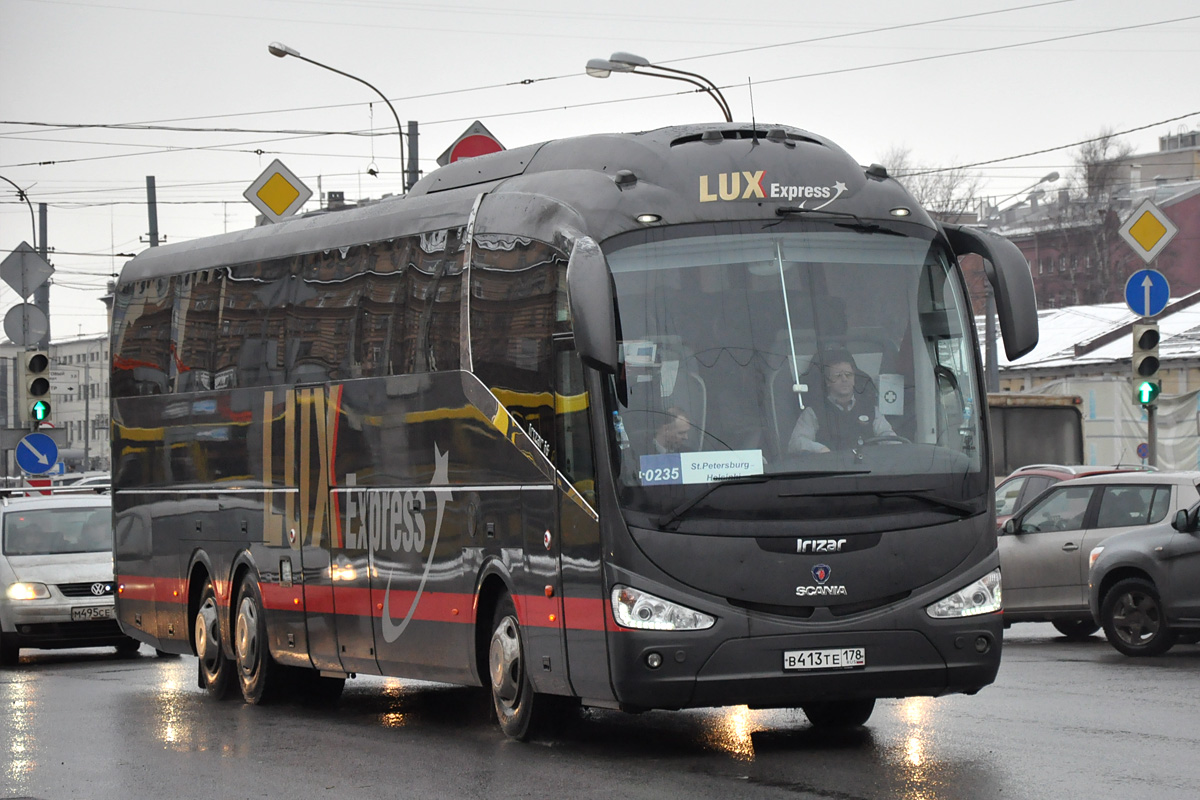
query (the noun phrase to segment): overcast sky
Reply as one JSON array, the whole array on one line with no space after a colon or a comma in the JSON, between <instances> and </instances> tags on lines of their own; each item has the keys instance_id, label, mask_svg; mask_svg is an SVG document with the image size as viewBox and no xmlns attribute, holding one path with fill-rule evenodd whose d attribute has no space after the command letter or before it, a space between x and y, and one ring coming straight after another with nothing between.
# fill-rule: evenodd
<instances>
[{"instance_id":1,"label":"overcast sky","mask_svg":"<svg viewBox=\"0 0 1200 800\"><path fill-rule=\"evenodd\" d=\"M1193 0L937 0L745 3L698 0L580 2L576 0L417 0L0 0L0 175L26 189L33 204L47 203L54 275L51 326L54 340L103 331L102 287L127 258L147 246L146 175L156 177L159 233L170 243L252 226L255 212L241 193L277 157L315 191L341 190L349 201L400 191L399 141L391 111L360 83L293 58L272 58L266 45L279 40L308 57L368 81L391 99L402 121L419 121L421 170L434 170L436 157L476 118L508 147L601 131L629 131L720 118L717 105L704 95L680 94L676 83L620 73L602 81L583 75L585 61L622 50L707 76L723 88L736 120L788 124L829 136L865 165L906 147L913 162L930 166L974 165L996 198L1019 192L1053 169L1068 174L1080 142L1111 128L1139 152L1156 151L1161 134L1200 127L1200 4ZM21 241L34 242L30 212L7 181L0 180L0 259ZM20 300L7 285L0 285L0 314ZM103 127L136 123L152 126L132 131Z\"/></svg>"}]
</instances>

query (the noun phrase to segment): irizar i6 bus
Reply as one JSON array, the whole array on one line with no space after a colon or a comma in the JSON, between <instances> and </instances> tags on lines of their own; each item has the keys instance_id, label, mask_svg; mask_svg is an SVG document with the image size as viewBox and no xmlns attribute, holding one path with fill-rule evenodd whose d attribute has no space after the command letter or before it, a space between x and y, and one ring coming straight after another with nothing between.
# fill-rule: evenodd
<instances>
[{"instance_id":1,"label":"irizar i6 bus","mask_svg":"<svg viewBox=\"0 0 1200 800\"><path fill-rule=\"evenodd\" d=\"M1029 352L1038 338L1031 276L1016 246L985 231L935 222L881 166L861 167L833 142L796 128L714 124L558 140L458 162L429 174L405 197L145 251L124 266L114 298L112 362L115 556L120 626L159 650L198 655L199 684L216 697L238 692L254 704L293 690L337 697L347 677L362 673L488 687L504 733L523 739L566 705L639 710L746 704L753 708L800 707L815 725L862 725L878 698L977 692L996 677L1003 629L986 406L971 308L957 255L984 257L1009 358Z\"/></svg>"}]
</instances>

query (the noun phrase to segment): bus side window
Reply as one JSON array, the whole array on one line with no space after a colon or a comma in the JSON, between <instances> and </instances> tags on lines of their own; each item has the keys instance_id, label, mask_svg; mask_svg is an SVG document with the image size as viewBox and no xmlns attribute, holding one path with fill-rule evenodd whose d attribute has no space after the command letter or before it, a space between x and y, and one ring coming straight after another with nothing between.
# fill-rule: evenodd
<instances>
[{"instance_id":1,"label":"bus side window","mask_svg":"<svg viewBox=\"0 0 1200 800\"><path fill-rule=\"evenodd\" d=\"M594 503L595 491L595 472L589 416L589 396L585 388L582 362L575 350L562 350L558 353L556 383L557 431L556 466L589 503Z\"/></svg>"}]
</instances>

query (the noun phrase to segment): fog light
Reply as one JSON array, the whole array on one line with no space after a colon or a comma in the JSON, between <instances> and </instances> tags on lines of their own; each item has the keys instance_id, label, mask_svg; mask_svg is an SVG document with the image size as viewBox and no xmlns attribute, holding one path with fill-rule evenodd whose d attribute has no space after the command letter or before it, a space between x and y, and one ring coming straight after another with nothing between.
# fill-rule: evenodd
<instances>
[{"instance_id":1,"label":"fog light","mask_svg":"<svg viewBox=\"0 0 1200 800\"><path fill-rule=\"evenodd\" d=\"M663 661L662 656L656 652L651 652L646 657L646 664L652 669L657 669L662 665Z\"/></svg>"},{"instance_id":2,"label":"fog light","mask_svg":"<svg viewBox=\"0 0 1200 800\"><path fill-rule=\"evenodd\" d=\"M975 648L978 654L986 654L990 649L991 644L990 640L987 636L979 635L975 641Z\"/></svg>"}]
</instances>

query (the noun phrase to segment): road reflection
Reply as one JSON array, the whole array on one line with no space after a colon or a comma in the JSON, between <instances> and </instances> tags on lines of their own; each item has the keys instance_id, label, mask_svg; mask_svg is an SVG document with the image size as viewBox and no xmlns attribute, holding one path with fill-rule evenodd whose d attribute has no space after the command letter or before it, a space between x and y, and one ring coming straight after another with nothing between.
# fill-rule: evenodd
<instances>
[{"instance_id":1,"label":"road reflection","mask_svg":"<svg viewBox=\"0 0 1200 800\"><path fill-rule=\"evenodd\" d=\"M10 737L7 750L9 755L5 773L6 781L19 785L30 776L37 765L36 756L36 741L33 724L33 719L39 705L35 679L29 677L19 676L9 682L1 684L3 691L3 706L8 709Z\"/></svg>"}]
</instances>

